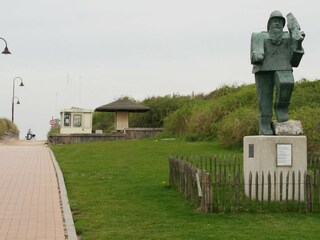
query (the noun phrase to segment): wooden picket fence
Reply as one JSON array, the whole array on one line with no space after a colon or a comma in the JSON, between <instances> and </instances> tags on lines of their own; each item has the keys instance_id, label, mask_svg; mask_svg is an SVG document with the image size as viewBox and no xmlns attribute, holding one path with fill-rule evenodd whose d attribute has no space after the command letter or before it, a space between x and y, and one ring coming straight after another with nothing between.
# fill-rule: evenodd
<instances>
[{"instance_id":1,"label":"wooden picket fence","mask_svg":"<svg viewBox=\"0 0 320 240\"><path fill-rule=\"evenodd\" d=\"M195 202L199 210L207 212L273 212L286 211L309 212L320 212L320 158L310 158L308 161L308 172L280 172L280 174L272 173L251 173L245 178L242 168L242 159L236 156L192 157L192 158L180 156L175 157L169 156L169 184L184 193L185 197Z\"/></svg>"}]
</instances>

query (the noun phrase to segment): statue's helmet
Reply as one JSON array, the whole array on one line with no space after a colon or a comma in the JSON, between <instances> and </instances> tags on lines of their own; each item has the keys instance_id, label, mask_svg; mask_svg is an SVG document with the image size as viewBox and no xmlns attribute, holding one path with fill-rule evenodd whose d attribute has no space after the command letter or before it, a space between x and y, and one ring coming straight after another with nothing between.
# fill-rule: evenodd
<instances>
[{"instance_id":1,"label":"statue's helmet","mask_svg":"<svg viewBox=\"0 0 320 240\"><path fill-rule=\"evenodd\" d=\"M281 19L283 23L283 27L285 26L286 20L283 16L281 12L277 10L273 11L270 15L267 26L267 30L269 31L270 25L270 20L274 18L279 18Z\"/></svg>"}]
</instances>

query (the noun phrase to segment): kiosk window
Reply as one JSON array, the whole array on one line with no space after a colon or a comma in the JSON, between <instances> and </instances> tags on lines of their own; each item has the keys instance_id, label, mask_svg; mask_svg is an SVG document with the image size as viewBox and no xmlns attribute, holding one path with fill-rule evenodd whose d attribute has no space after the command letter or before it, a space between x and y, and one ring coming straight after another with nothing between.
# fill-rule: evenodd
<instances>
[{"instance_id":1,"label":"kiosk window","mask_svg":"<svg viewBox=\"0 0 320 240\"><path fill-rule=\"evenodd\" d=\"M80 115L75 114L73 117L73 126L76 127L81 127L82 123L82 116Z\"/></svg>"},{"instance_id":2,"label":"kiosk window","mask_svg":"<svg viewBox=\"0 0 320 240\"><path fill-rule=\"evenodd\" d=\"M64 116L64 126L71 126L71 114L69 113L65 113Z\"/></svg>"}]
</instances>

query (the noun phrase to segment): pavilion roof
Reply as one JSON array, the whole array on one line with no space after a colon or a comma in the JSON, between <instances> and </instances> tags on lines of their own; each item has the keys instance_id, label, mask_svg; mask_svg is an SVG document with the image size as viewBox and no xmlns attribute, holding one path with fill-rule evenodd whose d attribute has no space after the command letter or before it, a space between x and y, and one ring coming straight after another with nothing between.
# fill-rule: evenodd
<instances>
[{"instance_id":1,"label":"pavilion roof","mask_svg":"<svg viewBox=\"0 0 320 240\"><path fill-rule=\"evenodd\" d=\"M146 112L150 110L150 108L127 100L120 100L122 99L115 101L108 104L103 105L95 109L95 111L102 112Z\"/></svg>"}]
</instances>

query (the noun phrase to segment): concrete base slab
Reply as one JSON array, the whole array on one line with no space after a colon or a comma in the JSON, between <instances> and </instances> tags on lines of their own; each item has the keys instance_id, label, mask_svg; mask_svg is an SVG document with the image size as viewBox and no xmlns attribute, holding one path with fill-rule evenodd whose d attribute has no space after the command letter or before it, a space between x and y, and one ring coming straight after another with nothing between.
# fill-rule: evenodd
<instances>
[{"instance_id":1,"label":"concrete base slab","mask_svg":"<svg viewBox=\"0 0 320 240\"><path fill-rule=\"evenodd\" d=\"M252 175L252 179L251 196L255 199L258 193L258 199L268 200L268 196L273 201L284 200L287 198L290 200L294 199L304 201L304 174L307 170L307 140L306 136L262 136L248 136L244 137L243 155L245 186L245 192L248 197L250 195L249 178L250 172ZM272 183L268 188L268 181ZM300 174L300 185L299 182L299 172ZM281 172L282 174L282 181L281 178Z\"/></svg>"}]
</instances>

